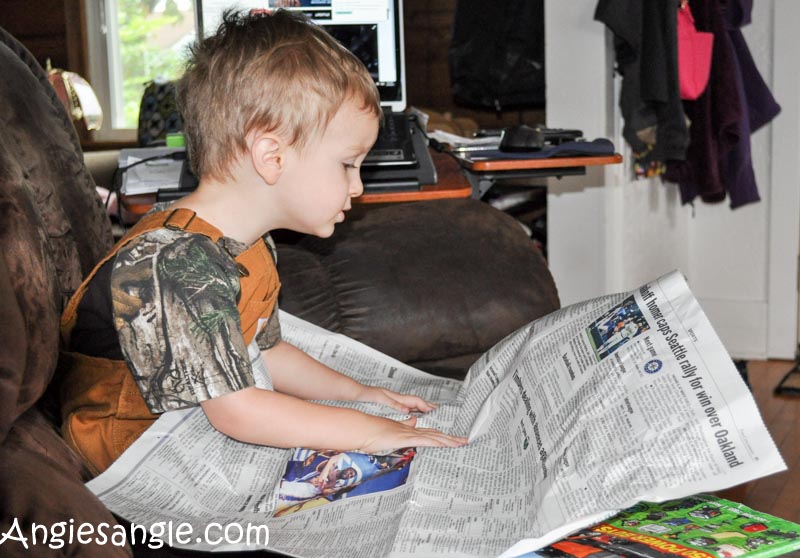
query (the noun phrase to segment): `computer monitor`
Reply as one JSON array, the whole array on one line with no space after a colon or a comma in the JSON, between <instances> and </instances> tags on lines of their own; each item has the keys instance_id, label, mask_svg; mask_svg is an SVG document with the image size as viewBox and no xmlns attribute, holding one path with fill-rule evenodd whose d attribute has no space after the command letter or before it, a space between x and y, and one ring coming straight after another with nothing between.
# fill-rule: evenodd
<instances>
[{"instance_id":1,"label":"computer monitor","mask_svg":"<svg viewBox=\"0 0 800 558\"><path fill-rule=\"evenodd\" d=\"M227 9L281 8L305 12L314 23L321 25L364 63L378 87L382 106L396 112L402 112L406 107L405 67L402 0L200 0L197 11L198 27L204 35L213 34L220 23L223 11Z\"/></svg>"}]
</instances>

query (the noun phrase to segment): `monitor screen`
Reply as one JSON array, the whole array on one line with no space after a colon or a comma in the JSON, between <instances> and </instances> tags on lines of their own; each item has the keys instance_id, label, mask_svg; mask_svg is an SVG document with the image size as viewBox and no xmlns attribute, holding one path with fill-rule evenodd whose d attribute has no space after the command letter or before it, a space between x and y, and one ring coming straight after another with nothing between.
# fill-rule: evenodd
<instances>
[{"instance_id":1,"label":"monitor screen","mask_svg":"<svg viewBox=\"0 0 800 558\"><path fill-rule=\"evenodd\" d=\"M406 106L405 93L402 0L200 0L198 12L199 26L204 36L214 33L221 20L222 14L226 9L280 8L304 12L313 22L322 26L333 36L364 63L378 87L382 105L401 112Z\"/></svg>"}]
</instances>

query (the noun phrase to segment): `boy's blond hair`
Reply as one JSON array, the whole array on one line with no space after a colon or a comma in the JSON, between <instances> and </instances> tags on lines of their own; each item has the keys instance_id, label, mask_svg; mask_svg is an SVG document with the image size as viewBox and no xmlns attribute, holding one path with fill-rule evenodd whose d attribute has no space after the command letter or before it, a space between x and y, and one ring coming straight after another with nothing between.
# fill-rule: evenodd
<instances>
[{"instance_id":1,"label":"boy's blond hair","mask_svg":"<svg viewBox=\"0 0 800 558\"><path fill-rule=\"evenodd\" d=\"M246 136L252 129L280 133L295 148L302 150L312 137L323 132L342 104L350 98L361 104L362 108L380 117L381 113L377 88L363 64L324 30L310 22L301 13L279 10L272 13L245 14L237 12L226 12L216 34L193 46L184 76L177 83L178 98L183 118L188 150L193 169L198 176L220 179L230 175L230 163L247 150Z\"/></svg>"}]
</instances>

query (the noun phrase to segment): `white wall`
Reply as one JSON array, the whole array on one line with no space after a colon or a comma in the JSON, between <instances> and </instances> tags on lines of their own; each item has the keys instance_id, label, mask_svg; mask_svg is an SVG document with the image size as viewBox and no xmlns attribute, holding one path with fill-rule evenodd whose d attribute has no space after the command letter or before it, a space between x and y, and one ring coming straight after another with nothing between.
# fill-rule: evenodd
<instances>
[{"instance_id":1,"label":"white wall","mask_svg":"<svg viewBox=\"0 0 800 558\"><path fill-rule=\"evenodd\" d=\"M607 58L603 28L592 20L593 2L570 2L568 6L557 0L547 0L545 4L547 110L548 126L583 129L586 138L607 136L609 122L607 112L613 95L612 82L607 75ZM548 181L548 244L549 262L563 305L610 292L605 278L606 260L606 198L604 173L592 170L587 177Z\"/></svg>"},{"instance_id":2,"label":"white wall","mask_svg":"<svg viewBox=\"0 0 800 558\"><path fill-rule=\"evenodd\" d=\"M690 206L681 206L676 186L662 184L659 179L631 180L630 155L621 136L622 121L617 106L618 79L613 78L613 50L605 26L593 20L596 0L546 0L547 125L582 129L587 137L609 136L625 157L625 163L588 173L586 177L550 181L548 199L548 246L551 267L564 304L611 292L630 289L673 269L681 269L731 354L740 358L792 357L796 343L796 306L797 241L800 230L796 194L800 180L794 181L791 173L799 168L800 148L787 166L776 169L772 154L774 128L770 126L753 136L753 158L763 202L731 211L726 203L715 205L697 203L694 216ZM787 22L796 22L800 3L790 0L764 0L756 4L752 24L744 32L767 83L773 85L773 65L787 81L774 92L791 98L800 74L797 53L800 40ZM791 99L778 98L790 113L800 102L800 94ZM788 129L800 130L799 118Z\"/></svg>"},{"instance_id":3,"label":"white wall","mask_svg":"<svg viewBox=\"0 0 800 558\"><path fill-rule=\"evenodd\" d=\"M745 206L732 211L726 203L713 205L698 203L696 217L691 219L690 282L693 290L723 340L742 357L766 357L767 320L767 278L770 196L770 166L771 156L769 127L753 134L751 142L754 168L762 202ZM754 4L753 23L744 29L747 41L759 69L768 85L772 80L772 43L774 2L763 1Z\"/></svg>"},{"instance_id":4,"label":"white wall","mask_svg":"<svg viewBox=\"0 0 800 558\"><path fill-rule=\"evenodd\" d=\"M800 215L800 58L797 54L800 46L800 36L797 32L797 23L800 19L800 3L795 0L774 0L772 53L773 63L772 90L782 106L782 112L770 127L772 157L770 170L771 178L771 204L768 220L770 228L768 251L769 257L768 270L767 355L775 357L790 358L798 339L797 325L798 307L798 263L795 255L800 254L800 227L797 222Z\"/></svg>"},{"instance_id":5,"label":"white wall","mask_svg":"<svg viewBox=\"0 0 800 558\"><path fill-rule=\"evenodd\" d=\"M659 180L630 180L630 155L621 137L622 122L616 104L617 81L613 77L613 53L603 25L593 20L595 1L563 2L548 0L545 7L546 21L547 117L549 127L581 128L587 138L610 137L625 157L625 163L600 169L589 168L586 176L548 181L548 249L550 264L564 305L602 294L634 288L644 282L676 268L685 271L688 266L688 210L680 205L675 186L663 186Z\"/></svg>"}]
</instances>

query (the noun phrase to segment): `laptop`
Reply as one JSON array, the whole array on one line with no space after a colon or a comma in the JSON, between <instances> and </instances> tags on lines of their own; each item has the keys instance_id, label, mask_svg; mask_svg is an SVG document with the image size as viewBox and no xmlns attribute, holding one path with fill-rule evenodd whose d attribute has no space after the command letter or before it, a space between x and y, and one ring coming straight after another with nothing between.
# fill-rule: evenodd
<instances>
[{"instance_id":1,"label":"laptop","mask_svg":"<svg viewBox=\"0 0 800 558\"><path fill-rule=\"evenodd\" d=\"M402 0L349 0L345 2L334 0L307 0L314 8L294 8L308 11L314 22L320 25L364 63L379 90L381 105L384 112L384 121L375 144L361 165L368 169L378 167L394 168L417 165L417 159L412 141L412 124L408 115L403 112L406 107L405 67ZM319 9L319 2L325 2L332 7L328 10Z\"/></svg>"},{"instance_id":2,"label":"laptop","mask_svg":"<svg viewBox=\"0 0 800 558\"><path fill-rule=\"evenodd\" d=\"M380 182L385 175L389 180L385 184L394 184L398 174L418 174L423 169L426 177L422 180L435 182L435 178L425 167L429 166L416 155L422 152L422 160L428 155L426 146L420 147L421 134L415 128L414 117L403 112L406 107L406 74L404 48L402 0L293 0L294 6L282 8L303 12L315 23L322 26L364 63L376 84L384 114L384 124L380 129L378 139L362 164L362 177L368 190L371 182ZM264 7L264 0L200 0L197 11L198 25L204 35L213 34L220 21L224 9L232 7L243 9ZM275 7L291 3L284 0L268 0L269 7Z\"/></svg>"}]
</instances>

